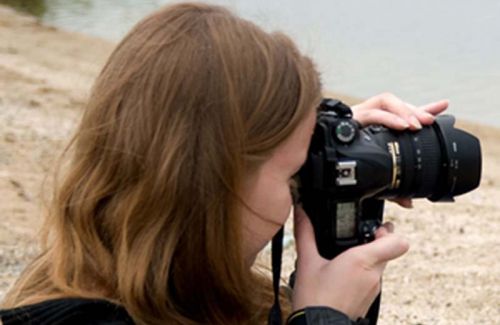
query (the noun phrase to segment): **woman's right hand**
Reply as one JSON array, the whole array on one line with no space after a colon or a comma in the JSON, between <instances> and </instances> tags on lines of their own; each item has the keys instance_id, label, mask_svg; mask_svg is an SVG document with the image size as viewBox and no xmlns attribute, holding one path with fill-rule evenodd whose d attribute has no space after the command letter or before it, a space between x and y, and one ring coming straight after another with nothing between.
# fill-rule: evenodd
<instances>
[{"instance_id":1,"label":"woman's right hand","mask_svg":"<svg viewBox=\"0 0 500 325\"><path fill-rule=\"evenodd\" d=\"M388 261L395 259L408 251L409 245L405 239L393 233L393 226L389 223L379 228L376 234L376 239L372 242L351 248L331 260L325 259L319 255L314 236L313 226L303 209L297 206L295 210L295 237L298 257L295 284L293 294L293 311L312 306L328 306L344 313L354 320L360 317L364 317L380 291L380 283L383 271Z\"/></svg>"}]
</instances>

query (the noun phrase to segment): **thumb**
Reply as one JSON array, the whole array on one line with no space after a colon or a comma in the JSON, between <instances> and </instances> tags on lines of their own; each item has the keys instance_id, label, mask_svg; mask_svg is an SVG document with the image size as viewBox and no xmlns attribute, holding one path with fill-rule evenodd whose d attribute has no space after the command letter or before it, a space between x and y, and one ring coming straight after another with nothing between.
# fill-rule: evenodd
<instances>
[{"instance_id":1,"label":"thumb","mask_svg":"<svg viewBox=\"0 0 500 325\"><path fill-rule=\"evenodd\" d=\"M409 248L409 244L407 240L400 236L392 233L387 233L379 237L374 241L359 247L359 249L362 249L370 258L372 265L376 266L376 265L387 262L401 256L407 252Z\"/></svg>"},{"instance_id":2,"label":"thumb","mask_svg":"<svg viewBox=\"0 0 500 325\"><path fill-rule=\"evenodd\" d=\"M311 222L309 218L301 206L294 206L294 233L296 245L298 260L299 265L303 263L306 265L320 261L324 259L319 255L315 239L314 230Z\"/></svg>"}]
</instances>

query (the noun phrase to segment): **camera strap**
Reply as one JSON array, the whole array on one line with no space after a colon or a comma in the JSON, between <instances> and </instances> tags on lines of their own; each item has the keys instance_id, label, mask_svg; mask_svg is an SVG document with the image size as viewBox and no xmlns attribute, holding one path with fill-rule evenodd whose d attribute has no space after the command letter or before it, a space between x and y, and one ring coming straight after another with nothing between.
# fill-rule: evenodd
<instances>
[{"instance_id":1,"label":"camera strap","mask_svg":"<svg viewBox=\"0 0 500 325\"><path fill-rule=\"evenodd\" d=\"M272 261L273 285L274 295L274 301L273 305L270 310L268 320L269 325L282 325L282 316L279 298L279 293L281 272L282 254L283 247L284 227L282 227L275 235L272 240L272 245L271 249Z\"/></svg>"}]
</instances>

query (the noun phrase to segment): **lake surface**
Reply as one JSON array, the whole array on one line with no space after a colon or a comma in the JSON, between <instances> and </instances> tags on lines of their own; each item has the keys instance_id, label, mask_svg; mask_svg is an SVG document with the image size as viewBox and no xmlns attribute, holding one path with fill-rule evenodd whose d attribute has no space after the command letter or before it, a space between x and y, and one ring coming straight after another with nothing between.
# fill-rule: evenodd
<instances>
[{"instance_id":1,"label":"lake surface","mask_svg":"<svg viewBox=\"0 0 500 325\"><path fill-rule=\"evenodd\" d=\"M325 0L310 1L296 0L221 0L208 2L226 5L242 16L255 22L268 30L280 29L294 38L301 48L317 62L326 89L364 98L389 90L409 102L420 104L444 98L450 99L450 112L458 117L500 127L500 104L497 98L500 93L500 1L496 0L419 0L337 1ZM0 0L0 2L22 7L41 18L46 23L67 29L117 41L140 19L160 6L175 1L163 0Z\"/></svg>"}]
</instances>

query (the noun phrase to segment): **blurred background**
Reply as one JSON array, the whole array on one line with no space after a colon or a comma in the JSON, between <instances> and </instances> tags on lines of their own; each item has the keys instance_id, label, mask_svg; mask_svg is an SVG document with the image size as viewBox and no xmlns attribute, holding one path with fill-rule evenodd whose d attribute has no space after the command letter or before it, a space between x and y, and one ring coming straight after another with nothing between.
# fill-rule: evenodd
<instances>
[{"instance_id":1,"label":"blurred background","mask_svg":"<svg viewBox=\"0 0 500 325\"><path fill-rule=\"evenodd\" d=\"M500 127L500 115L496 98L500 90L500 0L471 0L389 0L367 1L357 0L343 1L318 0L313 2L297 0L288 1L280 0L214 0L205 2L221 4L231 8L239 14L270 30L280 29L292 36L304 51L313 57L323 75L323 80L326 89L360 98L364 98L386 91L390 91L410 102L420 104L444 98L451 99L450 112L461 118ZM138 20L162 5L174 2L170 0L0 0L1 2L39 17L44 23L117 42Z\"/></svg>"},{"instance_id":2,"label":"blurred background","mask_svg":"<svg viewBox=\"0 0 500 325\"><path fill-rule=\"evenodd\" d=\"M455 204L433 204L425 200L414 200L415 209L403 209L389 202L383 218L396 224L396 230L409 238L411 249L405 256L390 264L385 272L380 324L447 325L500 324L500 183L500 122L497 99L500 89L500 0L442 0L438 1L382 0L374 1L348 0L267 0L219 0L206 2L224 5L268 30L282 30L288 34L316 61L326 89L352 103L387 90L416 105L448 97L451 104L448 111L459 118L458 125L480 138L483 151L483 173L480 188L458 198ZM68 142L83 112L91 86L116 44L137 21L161 6L175 1L158 0L0 0L0 301L19 274L39 252L36 237L45 212L44 203L50 200L52 172L59 154ZM293 240L287 240L283 261L283 277L287 276L293 268L295 259ZM270 265L268 251L262 255L263 265ZM291 239L291 227L287 226L286 238Z\"/></svg>"}]
</instances>

